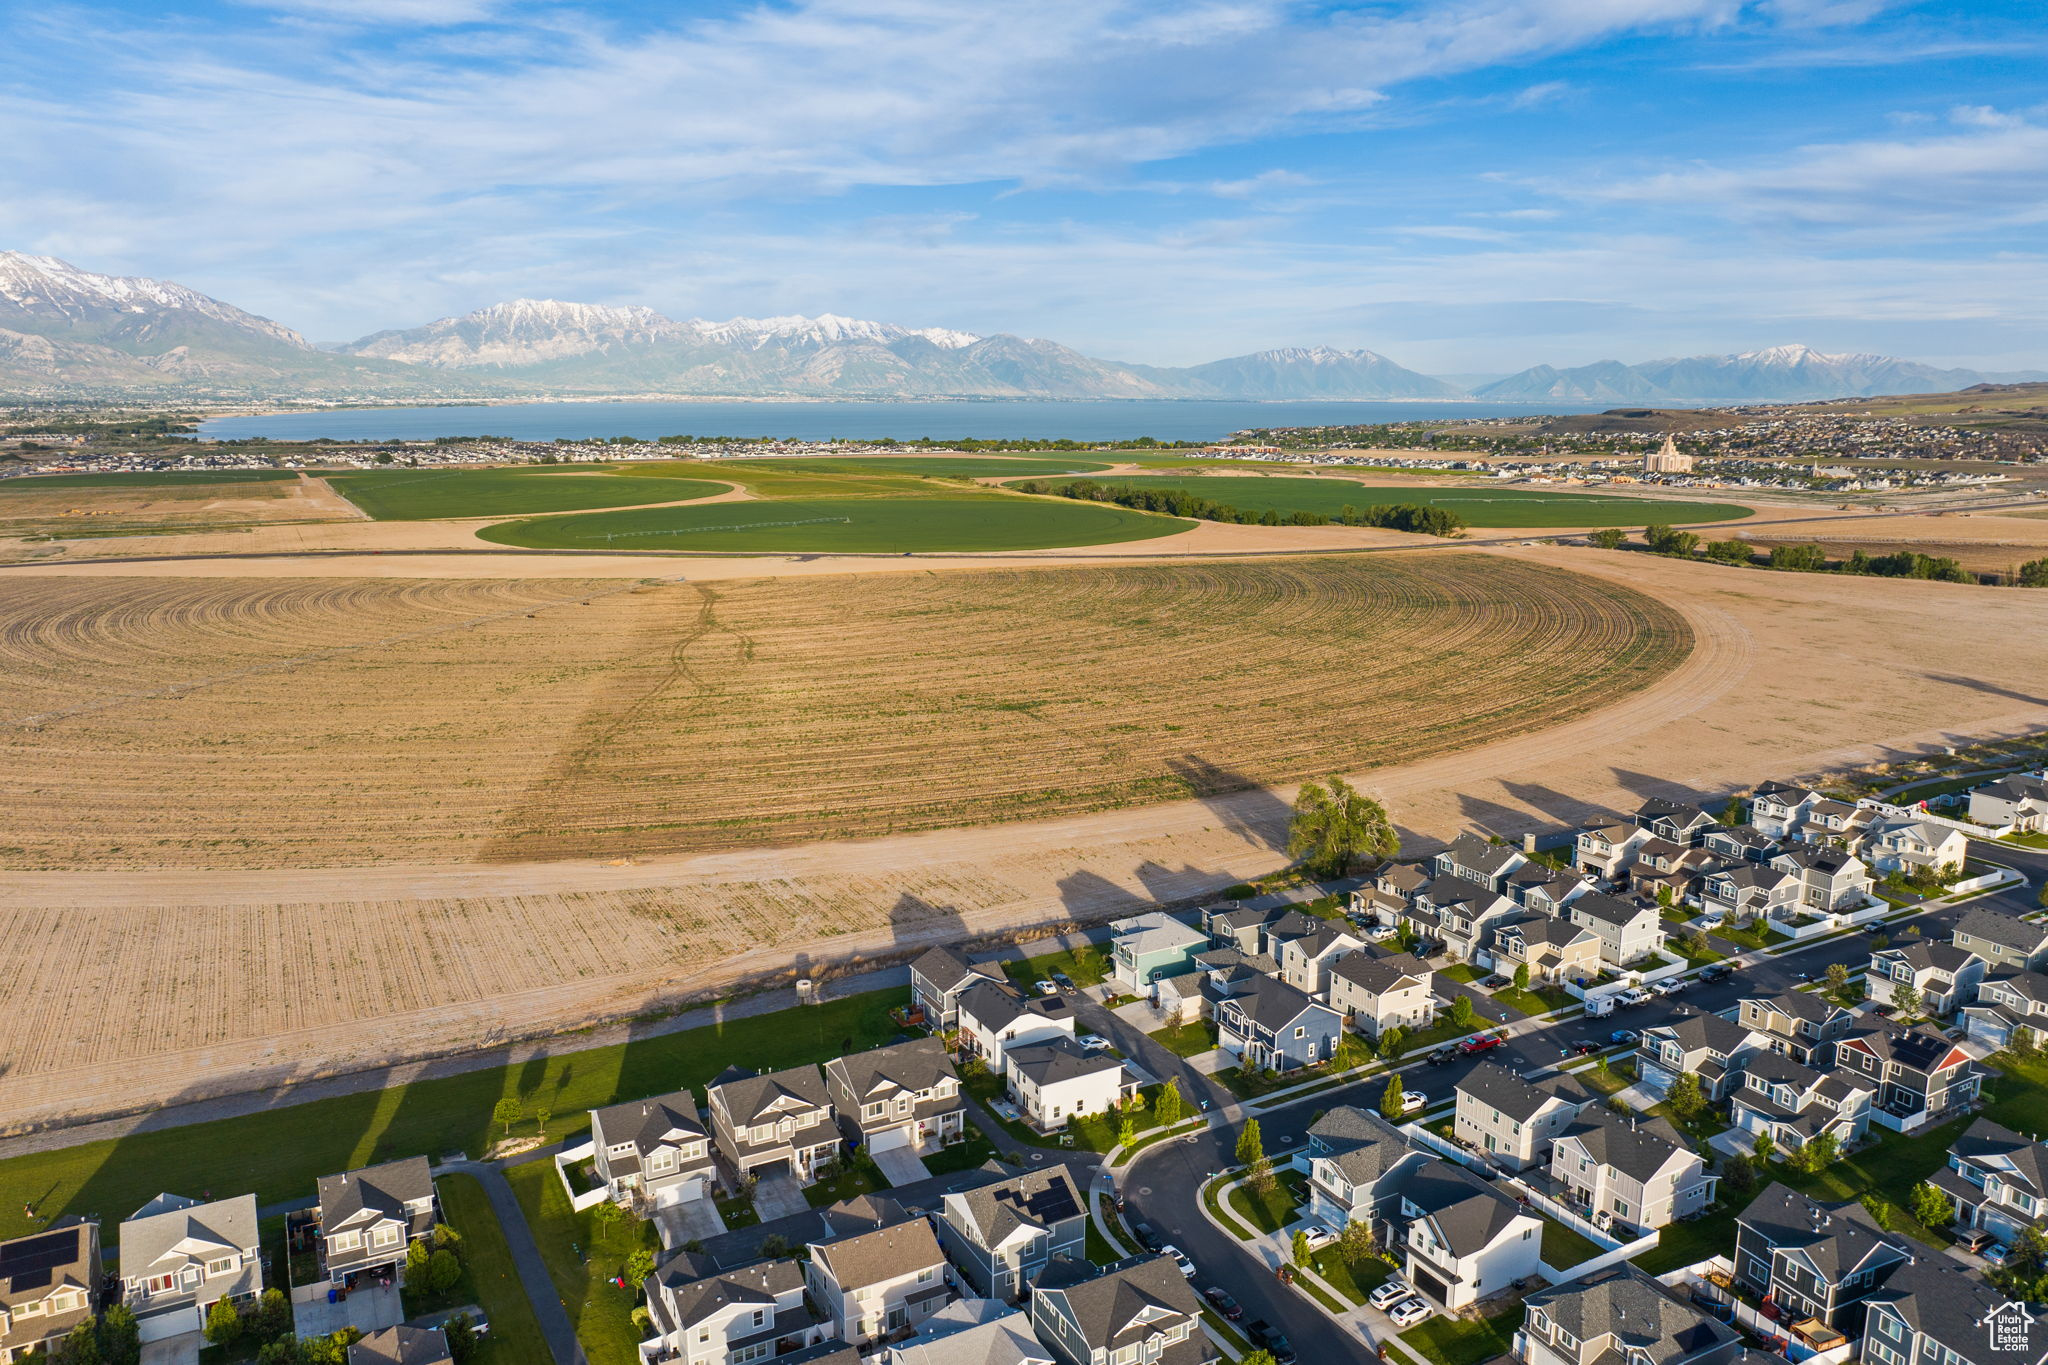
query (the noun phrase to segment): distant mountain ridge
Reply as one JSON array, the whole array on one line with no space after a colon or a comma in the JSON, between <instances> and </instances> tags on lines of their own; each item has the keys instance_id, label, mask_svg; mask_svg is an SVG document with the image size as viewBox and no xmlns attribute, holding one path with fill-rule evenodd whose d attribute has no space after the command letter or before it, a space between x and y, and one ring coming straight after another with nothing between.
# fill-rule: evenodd
<instances>
[{"instance_id":1,"label":"distant mountain ridge","mask_svg":"<svg viewBox=\"0 0 2048 1365\"><path fill-rule=\"evenodd\" d=\"M1187 367L1159 367L1094 358L1049 340L874 322L834 315L675 320L644 306L521 299L317 348L291 329L172 282L92 273L53 257L0 251L0 390L30 395L203 393L251 397L442 398L641 395L766 397L1357 400L1476 398L1495 401L1688 402L1794 401L1959 389L1978 383L2023 381L2044 376L1945 370L1881 355L1828 355L1802 346L1627 364L1609 361L1559 370L1544 364L1470 389L1405 368L1377 352L1319 346L1278 348Z\"/></svg>"}]
</instances>

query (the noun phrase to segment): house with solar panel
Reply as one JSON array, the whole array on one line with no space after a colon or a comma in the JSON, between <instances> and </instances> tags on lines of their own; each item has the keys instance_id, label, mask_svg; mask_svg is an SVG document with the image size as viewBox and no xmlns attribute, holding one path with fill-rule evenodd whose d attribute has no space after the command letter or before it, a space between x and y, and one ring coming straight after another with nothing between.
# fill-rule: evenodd
<instances>
[{"instance_id":1,"label":"house with solar panel","mask_svg":"<svg viewBox=\"0 0 2048 1365\"><path fill-rule=\"evenodd\" d=\"M0 1361L15 1361L39 1349L51 1348L77 1325L91 1320L97 1309L102 1275L101 1252L96 1222L80 1221L0 1243Z\"/></svg>"}]
</instances>

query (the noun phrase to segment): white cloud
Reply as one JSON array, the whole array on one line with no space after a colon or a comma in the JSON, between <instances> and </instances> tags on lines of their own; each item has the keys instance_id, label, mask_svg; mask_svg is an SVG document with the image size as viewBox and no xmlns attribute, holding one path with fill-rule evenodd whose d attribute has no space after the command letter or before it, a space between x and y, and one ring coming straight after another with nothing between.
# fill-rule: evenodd
<instances>
[{"instance_id":1,"label":"white cloud","mask_svg":"<svg viewBox=\"0 0 2048 1365\"><path fill-rule=\"evenodd\" d=\"M479 22L492 18L500 9L495 0L239 0L251 7L361 24L410 24L440 26Z\"/></svg>"},{"instance_id":2,"label":"white cloud","mask_svg":"<svg viewBox=\"0 0 2048 1365\"><path fill-rule=\"evenodd\" d=\"M1209 193L1221 198L1234 199L1249 199L1279 190L1303 188L1315 184L1313 179L1299 173L1281 169L1271 169L1243 179L1210 182L1207 187Z\"/></svg>"}]
</instances>

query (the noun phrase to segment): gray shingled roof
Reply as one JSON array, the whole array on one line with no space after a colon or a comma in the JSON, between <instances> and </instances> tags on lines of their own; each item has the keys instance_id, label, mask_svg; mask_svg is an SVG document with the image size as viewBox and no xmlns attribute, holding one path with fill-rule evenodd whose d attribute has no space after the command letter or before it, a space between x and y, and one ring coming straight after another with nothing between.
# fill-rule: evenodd
<instances>
[{"instance_id":1,"label":"gray shingled roof","mask_svg":"<svg viewBox=\"0 0 2048 1365\"><path fill-rule=\"evenodd\" d=\"M1129 1259L1094 1271L1094 1267L1065 1258L1054 1261L1037 1285L1037 1293L1055 1292L1065 1300L1090 1349L1112 1349L1140 1340L1155 1329L1139 1320L1148 1309L1161 1308L1180 1314L1198 1317L1201 1305L1188 1281L1172 1262L1160 1255Z\"/></svg>"},{"instance_id":2,"label":"gray shingled roof","mask_svg":"<svg viewBox=\"0 0 2048 1365\"><path fill-rule=\"evenodd\" d=\"M1687 1052L1703 1048L1730 1055L1742 1048L1753 1032L1739 1023L1712 1012L1703 1011L1657 1027L1653 1032L1667 1029Z\"/></svg>"},{"instance_id":3,"label":"gray shingled roof","mask_svg":"<svg viewBox=\"0 0 2048 1365\"><path fill-rule=\"evenodd\" d=\"M1088 1053L1071 1039L1058 1038L1042 1043L1009 1047L1005 1053L1006 1064L1040 1087L1120 1069L1122 1063L1105 1053Z\"/></svg>"},{"instance_id":4,"label":"gray shingled roof","mask_svg":"<svg viewBox=\"0 0 2048 1365\"><path fill-rule=\"evenodd\" d=\"M811 1257L827 1270L842 1290L852 1290L901 1277L925 1268L942 1265L945 1259L929 1221L921 1216L825 1242L810 1244Z\"/></svg>"},{"instance_id":5,"label":"gray shingled roof","mask_svg":"<svg viewBox=\"0 0 2048 1365\"><path fill-rule=\"evenodd\" d=\"M1085 1215L1081 1195L1065 1165L1031 1171L950 1197L949 1204L962 1210L978 1242L985 1247L998 1246L1020 1226L1047 1227L1059 1221Z\"/></svg>"},{"instance_id":6,"label":"gray shingled roof","mask_svg":"<svg viewBox=\"0 0 2048 1365\"><path fill-rule=\"evenodd\" d=\"M662 1295L664 1310L673 1316L677 1326L687 1328L709 1318L726 1307L748 1305L771 1307L778 1295L804 1286L804 1273L796 1261L784 1258L697 1278L694 1272L699 1268L694 1257L682 1255L665 1264L655 1277L669 1291Z\"/></svg>"},{"instance_id":7,"label":"gray shingled roof","mask_svg":"<svg viewBox=\"0 0 2048 1365\"><path fill-rule=\"evenodd\" d=\"M1290 1023L1305 1011L1319 1006L1309 996L1284 982L1272 977L1261 977L1248 982L1231 998L1253 1022L1267 1029L1278 1029Z\"/></svg>"},{"instance_id":8,"label":"gray shingled roof","mask_svg":"<svg viewBox=\"0 0 2048 1365\"><path fill-rule=\"evenodd\" d=\"M1054 1359L1052 1352L1034 1337L1026 1312L998 1301L969 1299L949 1304L922 1322L913 1337L892 1347L888 1356L891 1365L1027 1365L1031 1362L1049 1363ZM788 1356L776 1364L785 1365Z\"/></svg>"},{"instance_id":9,"label":"gray shingled roof","mask_svg":"<svg viewBox=\"0 0 2048 1365\"><path fill-rule=\"evenodd\" d=\"M950 947L941 946L929 949L911 962L911 969L944 990L949 992L971 976L978 974L967 958Z\"/></svg>"},{"instance_id":10,"label":"gray shingled roof","mask_svg":"<svg viewBox=\"0 0 2048 1365\"><path fill-rule=\"evenodd\" d=\"M396 1326L370 1333L349 1346L347 1353L348 1365L432 1365L452 1359L444 1331L439 1329Z\"/></svg>"},{"instance_id":11,"label":"gray shingled roof","mask_svg":"<svg viewBox=\"0 0 2048 1365\"><path fill-rule=\"evenodd\" d=\"M1447 1162L1437 1162L1419 1169L1402 1188L1401 1195L1430 1219L1453 1254L1460 1257L1477 1253L1496 1239L1517 1217L1528 1216L1518 1203L1463 1166Z\"/></svg>"},{"instance_id":12,"label":"gray shingled roof","mask_svg":"<svg viewBox=\"0 0 2048 1365\"><path fill-rule=\"evenodd\" d=\"M1379 1115L1351 1106L1339 1106L1322 1115L1308 1129L1311 1153L1331 1159L1349 1182L1356 1186L1373 1184L1414 1152L1398 1129Z\"/></svg>"},{"instance_id":13,"label":"gray shingled roof","mask_svg":"<svg viewBox=\"0 0 2048 1365\"><path fill-rule=\"evenodd\" d=\"M810 1107L825 1107L830 1101L823 1076L816 1065L805 1065L765 1074L756 1074L737 1068L729 1069L713 1081L708 1090L722 1098L727 1112L737 1124L748 1125L775 1112L769 1108L780 1098L792 1097Z\"/></svg>"},{"instance_id":14,"label":"gray shingled roof","mask_svg":"<svg viewBox=\"0 0 2048 1365\"><path fill-rule=\"evenodd\" d=\"M1957 924L1955 933L1984 939L1990 942L2030 954L2040 948L2048 936L2048 925L2032 922L1979 905L1967 911Z\"/></svg>"},{"instance_id":15,"label":"gray shingled roof","mask_svg":"<svg viewBox=\"0 0 2048 1365\"><path fill-rule=\"evenodd\" d=\"M991 1030L1000 1030L1027 1014L1037 1014L1047 1018L1067 1018L1072 1013L1063 996L1027 997L1008 984L990 981L976 984L963 993L959 1001L960 1010Z\"/></svg>"},{"instance_id":16,"label":"gray shingled roof","mask_svg":"<svg viewBox=\"0 0 2048 1365\"><path fill-rule=\"evenodd\" d=\"M1898 1237L1879 1229L1857 1202L1829 1203L1812 1199L1774 1181L1737 1217L1738 1225L1752 1229L1773 1246L1800 1249L1832 1283L1884 1248L1903 1253L1908 1248Z\"/></svg>"},{"instance_id":17,"label":"gray shingled roof","mask_svg":"<svg viewBox=\"0 0 2048 1365\"><path fill-rule=\"evenodd\" d=\"M120 1259L124 1278L143 1279L151 1267L183 1243L239 1250L258 1246L258 1209L253 1193L208 1203L163 1194L121 1224L119 1234ZM176 1253L177 1263L183 1265L184 1253Z\"/></svg>"},{"instance_id":18,"label":"gray shingled roof","mask_svg":"<svg viewBox=\"0 0 2048 1365\"><path fill-rule=\"evenodd\" d=\"M1572 913L1583 913L1617 926L1626 926L1645 913L1656 914L1653 908L1603 892L1592 891L1571 900L1569 908Z\"/></svg>"},{"instance_id":19,"label":"gray shingled roof","mask_svg":"<svg viewBox=\"0 0 2048 1365\"><path fill-rule=\"evenodd\" d=\"M915 1092L932 1088L944 1079L957 1079L957 1074L943 1042L937 1037L927 1036L832 1059L825 1064L829 1078L845 1088L848 1094L862 1098L895 1088Z\"/></svg>"},{"instance_id":20,"label":"gray shingled roof","mask_svg":"<svg viewBox=\"0 0 2048 1365\"><path fill-rule=\"evenodd\" d=\"M1596 1162L1621 1172L1640 1182L1650 1180L1679 1154L1691 1151L1677 1130L1663 1119L1630 1120L1598 1106L1583 1111L1581 1116L1559 1139L1579 1141Z\"/></svg>"},{"instance_id":21,"label":"gray shingled roof","mask_svg":"<svg viewBox=\"0 0 2048 1365\"><path fill-rule=\"evenodd\" d=\"M1425 962L1407 952L1378 958L1363 950L1341 956L1331 968L1332 976L1349 982L1376 996L1394 988L1405 978L1420 978L1427 986L1432 972Z\"/></svg>"},{"instance_id":22,"label":"gray shingled roof","mask_svg":"<svg viewBox=\"0 0 2048 1365\"><path fill-rule=\"evenodd\" d=\"M1523 856L1513 846L1492 844L1474 833L1466 832L1453 839L1444 850L1456 865L1472 869L1488 876L1495 876Z\"/></svg>"},{"instance_id":23,"label":"gray shingled roof","mask_svg":"<svg viewBox=\"0 0 2048 1365\"><path fill-rule=\"evenodd\" d=\"M1629 1264L1597 1271L1586 1279L1539 1291L1526 1298L1528 1309L1541 1312L1560 1328L1585 1343L1611 1334L1622 1346L1643 1350L1656 1365L1690 1357L1740 1339L1736 1330L1666 1292L1655 1280Z\"/></svg>"},{"instance_id":24,"label":"gray shingled roof","mask_svg":"<svg viewBox=\"0 0 2048 1365\"><path fill-rule=\"evenodd\" d=\"M409 1217L404 1204L433 1196L433 1179L426 1157L410 1157L317 1180L316 1191L323 1227L331 1230L365 1209L402 1219Z\"/></svg>"},{"instance_id":25,"label":"gray shingled roof","mask_svg":"<svg viewBox=\"0 0 2048 1365\"><path fill-rule=\"evenodd\" d=\"M686 1090L642 1100L629 1102L594 1111L592 1117L593 1135L598 1145L605 1146L631 1140L642 1157L667 1142L707 1137L707 1131L699 1115L694 1095Z\"/></svg>"},{"instance_id":26,"label":"gray shingled roof","mask_svg":"<svg viewBox=\"0 0 2048 1365\"><path fill-rule=\"evenodd\" d=\"M1468 1095L1519 1122L1528 1122L1545 1106L1559 1100L1582 1106L1591 1098L1577 1083L1562 1075L1549 1077L1539 1082L1531 1081L1513 1073L1506 1067L1491 1061L1481 1061L1453 1087L1458 1093Z\"/></svg>"}]
</instances>

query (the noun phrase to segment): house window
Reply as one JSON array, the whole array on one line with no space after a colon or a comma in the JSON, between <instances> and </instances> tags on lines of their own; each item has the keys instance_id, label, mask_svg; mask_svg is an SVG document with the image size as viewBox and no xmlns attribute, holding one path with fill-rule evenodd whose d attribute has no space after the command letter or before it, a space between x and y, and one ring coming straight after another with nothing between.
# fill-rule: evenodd
<instances>
[{"instance_id":1,"label":"house window","mask_svg":"<svg viewBox=\"0 0 2048 1365\"><path fill-rule=\"evenodd\" d=\"M347 1251L358 1249L362 1243L361 1234L353 1230L337 1233L334 1238L334 1245L336 1250Z\"/></svg>"},{"instance_id":2,"label":"house window","mask_svg":"<svg viewBox=\"0 0 2048 1365\"><path fill-rule=\"evenodd\" d=\"M1293 1036L1298 1039L1306 1037L1306 1031L1305 1027L1297 1026L1294 1030Z\"/></svg>"},{"instance_id":3,"label":"house window","mask_svg":"<svg viewBox=\"0 0 2048 1365\"><path fill-rule=\"evenodd\" d=\"M229 1273L235 1269L236 1261L232 1258L223 1258L211 1261L206 1264L206 1271L208 1275L217 1275Z\"/></svg>"},{"instance_id":4,"label":"house window","mask_svg":"<svg viewBox=\"0 0 2048 1365\"><path fill-rule=\"evenodd\" d=\"M372 1235L372 1244L381 1247L393 1245L400 1240L400 1235L397 1229L387 1224L374 1229Z\"/></svg>"}]
</instances>

